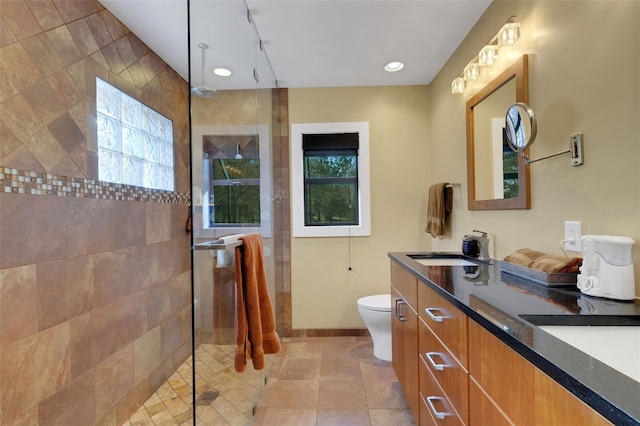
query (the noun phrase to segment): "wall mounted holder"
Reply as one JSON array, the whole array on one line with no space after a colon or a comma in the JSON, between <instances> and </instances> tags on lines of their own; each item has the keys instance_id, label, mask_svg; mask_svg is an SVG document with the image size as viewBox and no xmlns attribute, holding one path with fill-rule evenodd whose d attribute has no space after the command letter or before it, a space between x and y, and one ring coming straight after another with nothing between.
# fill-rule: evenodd
<instances>
[{"instance_id":1,"label":"wall mounted holder","mask_svg":"<svg viewBox=\"0 0 640 426\"><path fill-rule=\"evenodd\" d=\"M548 155L532 160L522 151L522 155L525 160L525 164L529 165L531 163L543 160L565 154L570 153L570 161L572 166L578 166L584 164L583 157L583 141L581 133L577 133L570 136L570 140L569 142L570 146L568 150Z\"/></svg>"}]
</instances>

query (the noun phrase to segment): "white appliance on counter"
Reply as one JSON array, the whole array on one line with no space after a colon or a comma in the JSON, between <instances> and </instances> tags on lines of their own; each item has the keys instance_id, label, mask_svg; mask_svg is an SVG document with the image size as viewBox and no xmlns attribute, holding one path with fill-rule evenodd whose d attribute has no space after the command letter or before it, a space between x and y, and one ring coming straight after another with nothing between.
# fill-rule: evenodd
<instances>
[{"instance_id":1,"label":"white appliance on counter","mask_svg":"<svg viewBox=\"0 0 640 426\"><path fill-rule=\"evenodd\" d=\"M583 294L619 300L633 300L635 296L635 282L632 255L632 247L634 240L628 237L604 235L586 235L581 237L583 250L583 262L578 277L577 286Z\"/></svg>"}]
</instances>

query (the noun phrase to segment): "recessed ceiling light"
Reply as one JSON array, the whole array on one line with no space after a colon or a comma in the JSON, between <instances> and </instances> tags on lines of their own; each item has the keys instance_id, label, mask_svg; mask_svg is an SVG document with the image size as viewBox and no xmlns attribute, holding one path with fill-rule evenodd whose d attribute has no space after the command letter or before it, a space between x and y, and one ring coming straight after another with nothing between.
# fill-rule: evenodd
<instances>
[{"instance_id":1,"label":"recessed ceiling light","mask_svg":"<svg viewBox=\"0 0 640 426\"><path fill-rule=\"evenodd\" d=\"M386 64L384 68L387 72L395 72L399 71L403 69L404 65L402 62L394 61Z\"/></svg>"},{"instance_id":2,"label":"recessed ceiling light","mask_svg":"<svg viewBox=\"0 0 640 426\"><path fill-rule=\"evenodd\" d=\"M226 77L231 76L233 72L229 69L227 68L220 67L213 69L213 73L218 76L222 77Z\"/></svg>"}]
</instances>

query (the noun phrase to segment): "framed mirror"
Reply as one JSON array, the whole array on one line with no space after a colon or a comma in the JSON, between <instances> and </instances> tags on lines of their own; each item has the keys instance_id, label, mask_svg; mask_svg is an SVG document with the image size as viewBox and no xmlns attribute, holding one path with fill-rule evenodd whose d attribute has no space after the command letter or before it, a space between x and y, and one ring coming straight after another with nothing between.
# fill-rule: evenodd
<instances>
[{"instance_id":1,"label":"framed mirror","mask_svg":"<svg viewBox=\"0 0 640 426\"><path fill-rule=\"evenodd\" d=\"M466 102L467 160L468 210L475 210L530 209L530 181L529 170L522 156L511 150L505 136L505 117L509 107L515 103L528 103L528 56L524 55Z\"/></svg>"}]
</instances>

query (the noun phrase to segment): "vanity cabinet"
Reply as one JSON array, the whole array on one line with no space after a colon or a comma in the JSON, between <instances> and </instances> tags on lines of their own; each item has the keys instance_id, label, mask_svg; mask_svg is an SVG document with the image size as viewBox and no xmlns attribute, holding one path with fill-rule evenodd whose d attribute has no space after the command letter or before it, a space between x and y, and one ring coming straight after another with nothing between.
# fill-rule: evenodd
<instances>
[{"instance_id":1,"label":"vanity cabinet","mask_svg":"<svg viewBox=\"0 0 640 426\"><path fill-rule=\"evenodd\" d=\"M470 425L479 425L486 424L485 416L492 419L491 424L545 425L612 425L609 421L557 383L516 352L510 348L491 333L475 322L469 320L469 371L471 378L470 404L471 408Z\"/></svg>"},{"instance_id":2,"label":"vanity cabinet","mask_svg":"<svg viewBox=\"0 0 640 426\"><path fill-rule=\"evenodd\" d=\"M608 420L552 379L494 335L469 317L429 285L416 277L393 260L391 266L393 366L416 424L423 425L580 425L612 425Z\"/></svg>"},{"instance_id":3,"label":"vanity cabinet","mask_svg":"<svg viewBox=\"0 0 640 426\"><path fill-rule=\"evenodd\" d=\"M420 380L420 393L423 411L428 412L434 424L469 424L469 378L467 368L468 359L467 334L467 318L464 313L447 301L429 286L421 284L418 288L419 338ZM420 424L431 424L421 417Z\"/></svg>"},{"instance_id":4,"label":"vanity cabinet","mask_svg":"<svg viewBox=\"0 0 640 426\"><path fill-rule=\"evenodd\" d=\"M417 292L418 282L417 278L392 261L391 268L392 323L392 364L395 372L413 416L417 423L419 416L418 358L418 315L416 311L417 307Z\"/></svg>"}]
</instances>

